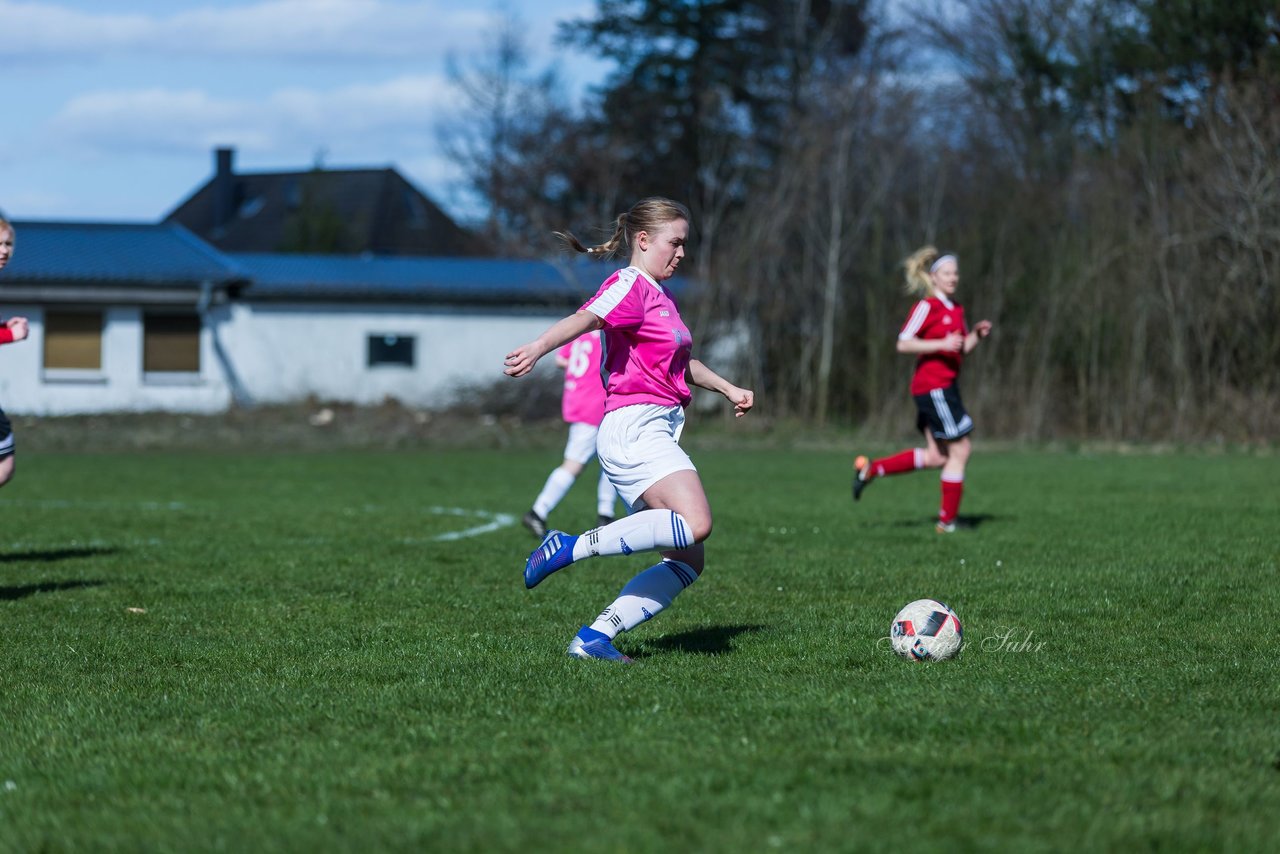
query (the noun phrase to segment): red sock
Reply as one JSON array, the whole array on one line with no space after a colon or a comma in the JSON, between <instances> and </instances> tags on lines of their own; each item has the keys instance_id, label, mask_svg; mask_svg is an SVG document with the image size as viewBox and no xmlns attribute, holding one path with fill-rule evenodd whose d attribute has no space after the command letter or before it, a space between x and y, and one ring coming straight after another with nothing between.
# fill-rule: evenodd
<instances>
[{"instance_id":1,"label":"red sock","mask_svg":"<svg viewBox=\"0 0 1280 854\"><path fill-rule=\"evenodd\" d=\"M871 464L871 476L876 477L911 472L921 467L922 449L908 449L891 456L874 460Z\"/></svg>"},{"instance_id":2,"label":"red sock","mask_svg":"<svg viewBox=\"0 0 1280 854\"><path fill-rule=\"evenodd\" d=\"M963 490L963 475L958 476L958 479L948 479L955 476L942 475L941 484L941 501L939 513L939 520L944 523L950 523L955 521L961 501Z\"/></svg>"}]
</instances>

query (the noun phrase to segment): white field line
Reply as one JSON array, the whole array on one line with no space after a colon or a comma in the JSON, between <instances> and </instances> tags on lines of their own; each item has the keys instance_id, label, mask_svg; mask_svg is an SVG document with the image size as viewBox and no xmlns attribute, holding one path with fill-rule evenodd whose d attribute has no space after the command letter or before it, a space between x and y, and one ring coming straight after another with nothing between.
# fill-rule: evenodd
<instances>
[{"instance_id":1,"label":"white field line","mask_svg":"<svg viewBox=\"0 0 1280 854\"><path fill-rule=\"evenodd\" d=\"M188 508L185 503L176 501L145 501L128 504L116 501L106 500L44 499L14 498L0 498L0 506L15 506L34 507L44 509L63 509L96 508L119 509L136 508L144 510L171 511L184 510Z\"/></svg>"},{"instance_id":2,"label":"white field line","mask_svg":"<svg viewBox=\"0 0 1280 854\"><path fill-rule=\"evenodd\" d=\"M483 524L460 530L443 533L428 539L435 542L455 541L488 533L513 525L517 518L510 514L442 507L427 507L426 512L435 515L478 518L488 520Z\"/></svg>"},{"instance_id":3,"label":"white field line","mask_svg":"<svg viewBox=\"0 0 1280 854\"><path fill-rule=\"evenodd\" d=\"M55 543L27 541L19 541L5 542L0 553L0 557L28 552L84 549L101 550L122 548L155 547L163 545L164 541L157 538L134 538L129 540L111 541L98 539L86 540L73 540Z\"/></svg>"},{"instance_id":4,"label":"white field line","mask_svg":"<svg viewBox=\"0 0 1280 854\"><path fill-rule=\"evenodd\" d=\"M428 538L402 538L401 542L408 544L427 542L448 542L483 535L515 524L516 516L509 514L454 507L430 506L422 509L426 514L432 515L484 520L481 524L458 530L450 531ZM125 506L118 502L99 500L0 498L0 506L23 506L50 509L102 508L119 509ZM131 506L144 510L161 511L176 511L189 509L185 503L176 501L144 501ZM369 513L381 512L382 508L375 505L365 505L362 510ZM135 544L158 545L159 541L154 539L147 541L135 541ZM107 544L94 540L87 545L99 547ZM18 544L8 543L8 547L15 548ZM355 511L349 507L345 512L349 514ZM323 538L309 539L316 543ZM36 547L34 543L27 546Z\"/></svg>"}]
</instances>

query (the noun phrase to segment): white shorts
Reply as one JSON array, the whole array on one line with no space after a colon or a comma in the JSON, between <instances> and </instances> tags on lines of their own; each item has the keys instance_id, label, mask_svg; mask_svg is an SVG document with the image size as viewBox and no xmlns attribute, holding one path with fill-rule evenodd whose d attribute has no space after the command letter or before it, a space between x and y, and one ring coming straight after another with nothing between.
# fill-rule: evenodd
<instances>
[{"instance_id":1,"label":"white shorts","mask_svg":"<svg viewBox=\"0 0 1280 854\"><path fill-rule=\"evenodd\" d=\"M564 459L586 465L597 454L597 438L598 430L596 426L584 423L575 422L569 424L569 434L564 453Z\"/></svg>"},{"instance_id":2,"label":"white shorts","mask_svg":"<svg viewBox=\"0 0 1280 854\"><path fill-rule=\"evenodd\" d=\"M634 404L606 413L597 437L597 450L603 470L622 498L634 512L645 507L641 497L648 488L666 476L678 471L697 471L691 460L678 444L685 422L683 407L652 404Z\"/></svg>"}]
</instances>

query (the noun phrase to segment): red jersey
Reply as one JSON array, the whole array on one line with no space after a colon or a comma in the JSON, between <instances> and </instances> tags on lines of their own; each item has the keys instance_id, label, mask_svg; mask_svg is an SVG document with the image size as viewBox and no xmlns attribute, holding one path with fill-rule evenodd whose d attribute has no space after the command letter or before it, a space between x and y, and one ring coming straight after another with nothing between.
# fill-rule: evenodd
<instances>
[{"instance_id":1,"label":"red jersey","mask_svg":"<svg viewBox=\"0 0 1280 854\"><path fill-rule=\"evenodd\" d=\"M899 340L921 339L926 340L939 340L956 331L967 335L963 307L944 298L935 296L920 300L915 306L899 334ZM932 390L950 387L959 375L964 351L953 352L933 352L919 355L910 390L912 395L926 394Z\"/></svg>"}]
</instances>

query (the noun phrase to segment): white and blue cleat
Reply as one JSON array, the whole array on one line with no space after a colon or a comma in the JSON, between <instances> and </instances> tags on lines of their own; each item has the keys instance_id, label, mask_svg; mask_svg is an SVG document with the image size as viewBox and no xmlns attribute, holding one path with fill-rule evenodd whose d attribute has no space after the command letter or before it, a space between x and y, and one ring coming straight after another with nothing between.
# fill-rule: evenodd
<instances>
[{"instance_id":1,"label":"white and blue cleat","mask_svg":"<svg viewBox=\"0 0 1280 854\"><path fill-rule=\"evenodd\" d=\"M566 653L571 657L582 659L593 659L613 661L625 664L632 663L632 659L623 654L613 646L608 636L587 626L583 626L570 643Z\"/></svg>"},{"instance_id":2,"label":"white and blue cleat","mask_svg":"<svg viewBox=\"0 0 1280 854\"><path fill-rule=\"evenodd\" d=\"M573 563L573 550L578 537L556 530L552 530L546 534L540 545L532 552L526 562L524 573L526 587L532 589L553 573Z\"/></svg>"}]
</instances>

